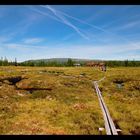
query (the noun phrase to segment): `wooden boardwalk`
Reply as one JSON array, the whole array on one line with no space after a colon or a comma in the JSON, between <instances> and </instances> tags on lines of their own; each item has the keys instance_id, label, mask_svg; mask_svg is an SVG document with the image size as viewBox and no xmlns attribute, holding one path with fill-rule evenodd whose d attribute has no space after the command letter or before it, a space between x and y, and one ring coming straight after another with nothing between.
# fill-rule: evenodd
<instances>
[{"instance_id":1,"label":"wooden boardwalk","mask_svg":"<svg viewBox=\"0 0 140 140\"><path fill-rule=\"evenodd\" d=\"M106 105L105 104L105 103L102 96L101 92L98 87L97 81L94 81L93 83L98 97L102 112L103 112L103 115L105 123L106 134L109 135L118 135L116 128L112 119Z\"/></svg>"}]
</instances>

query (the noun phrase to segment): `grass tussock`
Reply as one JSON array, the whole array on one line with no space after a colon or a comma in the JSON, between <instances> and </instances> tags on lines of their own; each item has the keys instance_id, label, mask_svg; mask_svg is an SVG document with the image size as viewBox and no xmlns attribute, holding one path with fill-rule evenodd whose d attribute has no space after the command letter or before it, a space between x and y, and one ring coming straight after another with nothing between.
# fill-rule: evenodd
<instances>
[{"instance_id":1,"label":"grass tussock","mask_svg":"<svg viewBox=\"0 0 140 140\"><path fill-rule=\"evenodd\" d=\"M122 130L122 134L135 134L139 135L140 133L140 103L139 105L140 97L140 68L110 68L106 73L106 77L104 81L101 82L99 87L101 88L103 96L108 107L110 111L112 117L116 124L116 126ZM119 87L118 84L121 84Z\"/></svg>"},{"instance_id":2,"label":"grass tussock","mask_svg":"<svg viewBox=\"0 0 140 140\"><path fill-rule=\"evenodd\" d=\"M0 79L6 78L5 79L21 76L21 79L13 84L9 81L5 82L1 81L0 85L1 90L0 91L0 121L0 134L99 134L98 128L104 126L104 124L101 110L100 109L97 97L92 88L91 80L96 80L103 76L103 73L97 70L94 70L90 68L54 68L46 68L16 67L1 67L1 71L4 73L0 73Z\"/></svg>"},{"instance_id":3,"label":"grass tussock","mask_svg":"<svg viewBox=\"0 0 140 140\"><path fill-rule=\"evenodd\" d=\"M102 72L95 68L83 67L16 67L12 67L0 67L0 134L57 134L55 135L64 134L100 134L98 130L100 127L104 127L104 123L103 116L101 111L96 93L93 89L92 81L98 80L105 76L105 79L99 83L99 87L102 92L103 97L105 101L110 112L116 127L122 130L121 134L140 134L140 108L139 104L140 96L140 68L109 68L108 67L107 72Z\"/></svg>"}]
</instances>

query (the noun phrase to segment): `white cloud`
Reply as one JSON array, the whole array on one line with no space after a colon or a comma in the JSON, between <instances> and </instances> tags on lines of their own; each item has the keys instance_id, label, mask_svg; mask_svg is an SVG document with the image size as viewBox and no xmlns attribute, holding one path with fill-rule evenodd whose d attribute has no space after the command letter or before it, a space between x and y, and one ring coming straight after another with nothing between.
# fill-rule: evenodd
<instances>
[{"instance_id":1,"label":"white cloud","mask_svg":"<svg viewBox=\"0 0 140 140\"><path fill-rule=\"evenodd\" d=\"M121 45L100 45L102 46L96 45L68 45L64 44L53 46L37 45L35 46L31 44L27 44L13 43L3 44L3 47L8 48L9 52L9 57L12 53L13 52L18 52L17 56L14 57L17 57L18 61L22 61L30 59L52 58L60 57L69 58L67 57L76 58L95 59L135 59L140 60L140 57L136 52L140 51L140 43L138 42L136 47L129 45L131 44ZM7 51L4 52L4 49L2 55L6 55L3 53L6 53ZM135 56L136 53L136 58Z\"/></svg>"},{"instance_id":2,"label":"white cloud","mask_svg":"<svg viewBox=\"0 0 140 140\"><path fill-rule=\"evenodd\" d=\"M34 50L41 49L38 51L40 54L41 50L47 50L47 52L51 52L51 50L53 54L53 51L60 54L60 56L63 52L64 54L66 53L70 53L75 54L73 53L77 54L77 56L81 54L95 54L99 55L102 54L119 53L124 53L128 51L134 51L139 50L140 52L140 43L138 42L135 47L130 44L122 45L69 45L63 44L52 46L38 45L34 46L33 44L29 44L28 46L28 44L12 43L8 43L2 44L5 48L6 46L10 48L15 49L21 48L22 49L27 48L31 50Z\"/></svg>"},{"instance_id":3,"label":"white cloud","mask_svg":"<svg viewBox=\"0 0 140 140\"><path fill-rule=\"evenodd\" d=\"M34 44L39 43L45 40L41 38L27 38L29 39L25 39L23 42L27 44Z\"/></svg>"}]
</instances>

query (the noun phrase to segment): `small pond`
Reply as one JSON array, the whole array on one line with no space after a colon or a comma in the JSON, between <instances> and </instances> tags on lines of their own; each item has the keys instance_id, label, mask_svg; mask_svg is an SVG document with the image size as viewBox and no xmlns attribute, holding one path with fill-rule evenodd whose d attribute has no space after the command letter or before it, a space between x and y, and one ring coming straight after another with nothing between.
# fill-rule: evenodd
<instances>
[{"instance_id":1,"label":"small pond","mask_svg":"<svg viewBox=\"0 0 140 140\"><path fill-rule=\"evenodd\" d=\"M116 85L118 89L122 89L124 85L121 83L117 83Z\"/></svg>"},{"instance_id":2,"label":"small pond","mask_svg":"<svg viewBox=\"0 0 140 140\"><path fill-rule=\"evenodd\" d=\"M122 89L124 85L124 81L120 80L116 80L112 82L115 83L117 88L120 89Z\"/></svg>"}]
</instances>

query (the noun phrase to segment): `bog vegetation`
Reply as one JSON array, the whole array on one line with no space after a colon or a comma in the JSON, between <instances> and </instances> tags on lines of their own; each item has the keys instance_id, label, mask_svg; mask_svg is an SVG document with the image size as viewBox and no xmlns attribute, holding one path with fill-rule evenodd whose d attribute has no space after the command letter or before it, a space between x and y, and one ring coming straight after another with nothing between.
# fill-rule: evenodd
<instances>
[{"instance_id":1,"label":"bog vegetation","mask_svg":"<svg viewBox=\"0 0 140 140\"><path fill-rule=\"evenodd\" d=\"M0 67L0 134L99 134L98 129L99 127L103 127L104 125L103 119L96 94L93 90L91 80L97 80L103 76L103 73L98 71L99 70L92 71L92 69L86 68L80 68L76 69L71 67L62 68L58 67L46 67L48 68L40 67L14 67Z\"/></svg>"},{"instance_id":2,"label":"bog vegetation","mask_svg":"<svg viewBox=\"0 0 140 140\"><path fill-rule=\"evenodd\" d=\"M126 68L123 67L119 68L110 68L106 73L106 77L99 85L100 88L103 94L103 97L110 111L112 117L116 126L122 130L122 134L130 134L139 135L140 133L140 68L132 68L130 67Z\"/></svg>"},{"instance_id":3,"label":"bog vegetation","mask_svg":"<svg viewBox=\"0 0 140 140\"><path fill-rule=\"evenodd\" d=\"M97 68L87 67L41 67L5 66L1 66L0 69L0 134L100 134L98 130L100 127L104 127L104 122L103 117L98 100L95 90L92 84L92 81L98 80L105 76L105 79L99 83L99 87L102 92L103 97L107 106L109 110L116 127L122 130L120 134L140 134L140 107L139 103L140 99L140 67L117 67L113 68L107 67L107 71L105 73ZM105 131L102 133L105 134Z\"/></svg>"}]
</instances>

